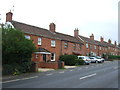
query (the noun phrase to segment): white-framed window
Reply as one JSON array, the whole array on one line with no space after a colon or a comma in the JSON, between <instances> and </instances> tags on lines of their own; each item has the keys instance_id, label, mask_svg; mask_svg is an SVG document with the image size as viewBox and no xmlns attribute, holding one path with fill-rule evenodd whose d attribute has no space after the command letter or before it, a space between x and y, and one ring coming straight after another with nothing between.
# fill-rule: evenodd
<instances>
[{"instance_id":1,"label":"white-framed window","mask_svg":"<svg viewBox=\"0 0 120 90\"><path fill-rule=\"evenodd\" d=\"M56 43L55 40L51 40L51 46L54 47L55 47Z\"/></svg>"},{"instance_id":2,"label":"white-framed window","mask_svg":"<svg viewBox=\"0 0 120 90\"><path fill-rule=\"evenodd\" d=\"M90 45L91 50L92 49L92 45Z\"/></svg>"},{"instance_id":3,"label":"white-framed window","mask_svg":"<svg viewBox=\"0 0 120 90\"><path fill-rule=\"evenodd\" d=\"M96 45L94 45L94 49L96 49Z\"/></svg>"},{"instance_id":4,"label":"white-framed window","mask_svg":"<svg viewBox=\"0 0 120 90\"><path fill-rule=\"evenodd\" d=\"M29 40L30 40L30 36L29 35L25 35L25 38Z\"/></svg>"},{"instance_id":5,"label":"white-framed window","mask_svg":"<svg viewBox=\"0 0 120 90\"><path fill-rule=\"evenodd\" d=\"M67 48L68 46L68 42L64 42L64 47Z\"/></svg>"},{"instance_id":6,"label":"white-framed window","mask_svg":"<svg viewBox=\"0 0 120 90\"><path fill-rule=\"evenodd\" d=\"M55 61L55 53L51 53L51 61Z\"/></svg>"},{"instance_id":7,"label":"white-framed window","mask_svg":"<svg viewBox=\"0 0 120 90\"><path fill-rule=\"evenodd\" d=\"M80 43L79 47L81 51L82 49L82 45Z\"/></svg>"},{"instance_id":8,"label":"white-framed window","mask_svg":"<svg viewBox=\"0 0 120 90\"><path fill-rule=\"evenodd\" d=\"M35 54L35 58L37 59L39 57L38 54Z\"/></svg>"},{"instance_id":9,"label":"white-framed window","mask_svg":"<svg viewBox=\"0 0 120 90\"><path fill-rule=\"evenodd\" d=\"M88 48L88 43L86 43L86 48Z\"/></svg>"},{"instance_id":10,"label":"white-framed window","mask_svg":"<svg viewBox=\"0 0 120 90\"><path fill-rule=\"evenodd\" d=\"M42 40L39 36L38 38L38 45L41 45L42 44Z\"/></svg>"},{"instance_id":11,"label":"white-framed window","mask_svg":"<svg viewBox=\"0 0 120 90\"><path fill-rule=\"evenodd\" d=\"M73 44L73 48L75 51L76 47L76 44Z\"/></svg>"},{"instance_id":12,"label":"white-framed window","mask_svg":"<svg viewBox=\"0 0 120 90\"><path fill-rule=\"evenodd\" d=\"M101 47L98 48L101 50Z\"/></svg>"}]
</instances>

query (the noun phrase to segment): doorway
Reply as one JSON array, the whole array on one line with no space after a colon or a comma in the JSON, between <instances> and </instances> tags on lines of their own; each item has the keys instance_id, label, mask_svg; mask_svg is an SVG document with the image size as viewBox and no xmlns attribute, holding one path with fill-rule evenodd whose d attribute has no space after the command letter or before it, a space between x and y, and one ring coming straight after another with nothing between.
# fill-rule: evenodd
<instances>
[{"instance_id":1,"label":"doorway","mask_svg":"<svg viewBox=\"0 0 120 90\"><path fill-rule=\"evenodd\" d=\"M47 62L46 61L46 54L43 54L43 61Z\"/></svg>"}]
</instances>

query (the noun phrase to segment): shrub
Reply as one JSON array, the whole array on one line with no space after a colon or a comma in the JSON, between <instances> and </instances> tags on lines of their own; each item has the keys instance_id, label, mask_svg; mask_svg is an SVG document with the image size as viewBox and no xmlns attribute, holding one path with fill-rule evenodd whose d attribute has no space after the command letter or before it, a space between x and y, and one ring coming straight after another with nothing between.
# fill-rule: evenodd
<instances>
[{"instance_id":1,"label":"shrub","mask_svg":"<svg viewBox=\"0 0 120 90\"><path fill-rule=\"evenodd\" d=\"M84 60L80 59L77 59L75 60L77 65L83 65L85 63Z\"/></svg>"},{"instance_id":2,"label":"shrub","mask_svg":"<svg viewBox=\"0 0 120 90\"><path fill-rule=\"evenodd\" d=\"M5 64L4 66L3 64L2 73L4 75L8 75L13 74L14 70L14 69L11 65L7 64Z\"/></svg>"},{"instance_id":3,"label":"shrub","mask_svg":"<svg viewBox=\"0 0 120 90\"><path fill-rule=\"evenodd\" d=\"M77 56L75 55L61 55L60 58L60 60L65 62L65 65L71 65L71 66L76 64L76 62Z\"/></svg>"},{"instance_id":4,"label":"shrub","mask_svg":"<svg viewBox=\"0 0 120 90\"><path fill-rule=\"evenodd\" d=\"M120 56L108 55L108 59L120 59Z\"/></svg>"}]
</instances>

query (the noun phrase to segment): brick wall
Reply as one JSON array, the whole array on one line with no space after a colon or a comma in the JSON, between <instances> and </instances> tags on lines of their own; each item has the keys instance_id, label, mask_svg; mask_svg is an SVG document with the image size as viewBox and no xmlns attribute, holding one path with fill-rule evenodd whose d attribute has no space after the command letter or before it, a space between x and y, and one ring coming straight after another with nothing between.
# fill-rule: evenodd
<instances>
[{"instance_id":1,"label":"brick wall","mask_svg":"<svg viewBox=\"0 0 120 90\"><path fill-rule=\"evenodd\" d=\"M59 67L58 62L46 62L48 63L44 62L39 62L38 64L37 62L38 68L49 68L58 69ZM64 62L61 63L62 67L63 69L64 67Z\"/></svg>"}]
</instances>

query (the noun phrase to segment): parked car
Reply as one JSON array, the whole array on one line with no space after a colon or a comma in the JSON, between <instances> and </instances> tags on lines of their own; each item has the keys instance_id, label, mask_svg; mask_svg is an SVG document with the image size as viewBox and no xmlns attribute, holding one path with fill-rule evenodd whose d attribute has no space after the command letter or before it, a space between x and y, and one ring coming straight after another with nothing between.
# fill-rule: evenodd
<instances>
[{"instance_id":1,"label":"parked car","mask_svg":"<svg viewBox=\"0 0 120 90\"><path fill-rule=\"evenodd\" d=\"M101 60L102 63L103 61L104 63L105 59L99 56L96 56L96 58Z\"/></svg>"},{"instance_id":2,"label":"parked car","mask_svg":"<svg viewBox=\"0 0 120 90\"><path fill-rule=\"evenodd\" d=\"M96 63L98 63L98 61L96 57L90 57L91 62Z\"/></svg>"},{"instance_id":3,"label":"parked car","mask_svg":"<svg viewBox=\"0 0 120 90\"><path fill-rule=\"evenodd\" d=\"M90 57L91 62L100 63L104 62L105 60L99 56L93 56L95 57Z\"/></svg>"},{"instance_id":4,"label":"parked car","mask_svg":"<svg viewBox=\"0 0 120 90\"><path fill-rule=\"evenodd\" d=\"M78 56L78 59L81 59L85 61L85 64L89 65L91 62L90 58L87 56Z\"/></svg>"}]
</instances>

